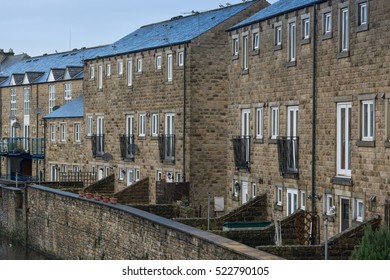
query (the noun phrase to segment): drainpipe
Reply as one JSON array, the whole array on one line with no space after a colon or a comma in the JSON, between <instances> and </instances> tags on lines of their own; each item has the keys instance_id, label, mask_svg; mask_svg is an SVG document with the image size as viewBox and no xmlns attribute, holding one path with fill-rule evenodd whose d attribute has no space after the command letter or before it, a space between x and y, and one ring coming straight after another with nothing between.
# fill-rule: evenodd
<instances>
[{"instance_id":1,"label":"drainpipe","mask_svg":"<svg viewBox=\"0 0 390 280\"><path fill-rule=\"evenodd\" d=\"M39 95L38 84L36 84L36 95L37 95L36 99L37 103L36 119L36 142L35 144L38 149L39 128L39 119L38 121L39 115L38 109L39 107ZM38 170L39 172L38 165L38 159L35 159L36 167L36 176L39 176ZM31 151L31 146L30 149Z\"/></svg>"},{"instance_id":2,"label":"drainpipe","mask_svg":"<svg viewBox=\"0 0 390 280\"><path fill-rule=\"evenodd\" d=\"M313 6L314 19L313 20L314 24L313 29L312 64L312 123L312 192L311 196L312 214L312 227L314 224L314 219L316 215L316 185L315 187L316 181L316 113L317 115L316 106L316 67L317 69L316 61L316 57L317 23L317 12L316 10L317 6L315 3ZM315 243L313 233L311 230L310 235L311 244L314 245Z\"/></svg>"},{"instance_id":3,"label":"drainpipe","mask_svg":"<svg viewBox=\"0 0 390 280\"><path fill-rule=\"evenodd\" d=\"M186 53L187 51L186 44L184 44L184 50L183 57L184 55L183 61L184 59L183 79L183 152L183 159L182 157L183 163L183 169L182 174L183 182L186 182L186 123L187 111L186 113L187 107L187 91L186 70L186 57L187 57Z\"/></svg>"}]
</instances>

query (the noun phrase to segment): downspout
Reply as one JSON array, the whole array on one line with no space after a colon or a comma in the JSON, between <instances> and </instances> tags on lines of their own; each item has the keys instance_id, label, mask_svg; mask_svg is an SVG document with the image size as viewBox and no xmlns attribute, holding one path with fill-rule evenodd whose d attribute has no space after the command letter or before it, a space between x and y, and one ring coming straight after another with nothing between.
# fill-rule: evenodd
<instances>
[{"instance_id":1,"label":"downspout","mask_svg":"<svg viewBox=\"0 0 390 280\"><path fill-rule=\"evenodd\" d=\"M186 182L186 123L187 111L186 113L187 107L187 91L186 70L186 56L187 58L186 51L187 51L186 44L184 44L184 52L183 57L184 55L183 61L184 59L183 79L183 149L182 154L183 152L183 159L182 157L183 163L183 167L182 176L183 182Z\"/></svg>"},{"instance_id":2,"label":"downspout","mask_svg":"<svg viewBox=\"0 0 390 280\"><path fill-rule=\"evenodd\" d=\"M39 119L38 121L39 115L39 95L38 84L36 84L36 95L37 95L36 99L37 103L36 116L36 136L35 143L37 149L38 147L39 129ZM39 172L38 163L38 159L35 159L36 167L36 178L37 180L39 175L38 170ZM38 152L37 150L36 152Z\"/></svg>"},{"instance_id":3,"label":"downspout","mask_svg":"<svg viewBox=\"0 0 390 280\"><path fill-rule=\"evenodd\" d=\"M312 63L312 123L312 191L311 195L312 227L315 223L316 209L316 166L316 117L317 113L316 106L316 71L317 67L316 62L316 51L317 29L317 5L315 4L313 5L314 13L314 17L313 21L314 23L313 30ZM310 233L310 240L312 245L316 244L315 243L315 237L312 231Z\"/></svg>"}]
</instances>

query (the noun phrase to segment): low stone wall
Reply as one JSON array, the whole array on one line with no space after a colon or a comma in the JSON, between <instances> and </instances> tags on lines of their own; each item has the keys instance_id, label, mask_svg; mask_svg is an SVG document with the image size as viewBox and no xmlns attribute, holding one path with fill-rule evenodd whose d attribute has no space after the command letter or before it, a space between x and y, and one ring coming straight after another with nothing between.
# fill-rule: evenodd
<instances>
[{"instance_id":1,"label":"low stone wall","mask_svg":"<svg viewBox=\"0 0 390 280\"><path fill-rule=\"evenodd\" d=\"M214 234L200 230L125 205L114 205L78 197L78 195L41 186L27 186L26 191L27 211L22 211L25 216L27 234L26 238L28 245L37 250L65 259L194 259L280 259L277 257ZM8 194L4 195L7 191L2 190L2 203L0 213L11 212L14 206L6 207L11 199ZM4 223L2 218L2 226L9 231L15 230L14 223Z\"/></svg>"},{"instance_id":2,"label":"low stone wall","mask_svg":"<svg viewBox=\"0 0 390 280\"><path fill-rule=\"evenodd\" d=\"M102 195L105 194L112 194L114 193L115 185L115 175L113 174L96 182L88 186L83 189L84 192L89 192L93 194L96 193L98 193Z\"/></svg>"},{"instance_id":3,"label":"low stone wall","mask_svg":"<svg viewBox=\"0 0 390 280\"><path fill-rule=\"evenodd\" d=\"M168 205L164 204L157 204L159 205L153 204L148 205L146 204L130 204L129 206L148 212L165 218L170 219L173 217L177 217L179 214L179 210L175 205L169 204Z\"/></svg>"},{"instance_id":4,"label":"low stone wall","mask_svg":"<svg viewBox=\"0 0 390 280\"><path fill-rule=\"evenodd\" d=\"M138 182L137 182L130 186L114 194L114 196L118 198L118 202L122 204L149 204L149 178L147 177Z\"/></svg>"},{"instance_id":5,"label":"low stone wall","mask_svg":"<svg viewBox=\"0 0 390 280\"><path fill-rule=\"evenodd\" d=\"M12 187L0 187L0 231L3 231L9 235L11 235L13 238L23 242L25 241L25 222L23 212L23 189L16 188Z\"/></svg>"}]
</instances>

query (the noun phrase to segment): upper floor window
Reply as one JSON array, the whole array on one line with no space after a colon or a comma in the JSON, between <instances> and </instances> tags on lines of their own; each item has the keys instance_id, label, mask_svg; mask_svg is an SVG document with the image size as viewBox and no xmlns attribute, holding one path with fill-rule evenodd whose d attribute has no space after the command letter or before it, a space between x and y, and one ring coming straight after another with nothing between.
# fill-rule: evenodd
<instances>
[{"instance_id":1,"label":"upper floor window","mask_svg":"<svg viewBox=\"0 0 390 280\"><path fill-rule=\"evenodd\" d=\"M103 65L98 65L98 88L100 91L103 87Z\"/></svg>"},{"instance_id":2,"label":"upper floor window","mask_svg":"<svg viewBox=\"0 0 390 280\"><path fill-rule=\"evenodd\" d=\"M183 65L184 67L184 51L180 51L178 54L178 66L182 67Z\"/></svg>"},{"instance_id":3,"label":"upper floor window","mask_svg":"<svg viewBox=\"0 0 390 280\"><path fill-rule=\"evenodd\" d=\"M246 35L244 36L243 37L243 70L248 70L249 65L248 48L248 36Z\"/></svg>"},{"instance_id":4,"label":"upper floor window","mask_svg":"<svg viewBox=\"0 0 390 280\"><path fill-rule=\"evenodd\" d=\"M260 108L256 108L256 127L256 139L262 139L263 137L263 109L262 107Z\"/></svg>"},{"instance_id":5,"label":"upper floor window","mask_svg":"<svg viewBox=\"0 0 390 280\"><path fill-rule=\"evenodd\" d=\"M70 83L65 83L64 86L64 97L65 103L69 103L72 99L72 84Z\"/></svg>"},{"instance_id":6,"label":"upper floor window","mask_svg":"<svg viewBox=\"0 0 390 280\"><path fill-rule=\"evenodd\" d=\"M234 56L238 56L239 54L239 40L238 36L234 36L232 40L232 55Z\"/></svg>"},{"instance_id":7,"label":"upper floor window","mask_svg":"<svg viewBox=\"0 0 390 280\"><path fill-rule=\"evenodd\" d=\"M76 143L80 143L81 139L80 133L81 129L81 124L79 123L75 123L74 126L74 140Z\"/></svg>"},{"instance_id":8,"label":"upper floor window","mask_svg":"<svg viewBox=\"0 0 390 280\"><path fill-rule=\"evenodd\" d=\"M56 140L56 125L54 124L50 124L50 141L55 142Z\"/></svg>"},{"instance_id":9,"label":"upper floor window","mask_svg":"<svg viewBox=\"0 0 390 280\"><path fill-rule=\"evenodd\" d=\"M355 213L355 217L356 221L361 222L363 222L364 216L364 203L362 199L355 199L355 207L354 209Z\"/></svg>"},{"instance_id":10,"label":"upper floor window","mask_svg":"<svg viewBox=\"0 0 390 280\"><path fill-rule=\"evenodd\" d=\"M10 113L11 117L16 117L16 89L14 88L13 87L10 91L10 103L11 109Z\"/></svg>"},{"instance_id":11,"label":"upper floor window","mask_svg":"<svg viewBox=\"0 0 390 280\"><path fill-rule=\"evenodd\" d=\"M122 60L118 60L117 64L118 70L117 68L118 74L119 76L123 75L123 62Z\"/></svg>"},{"instance_id":12,"label":"upper floor window","mask_svg":"<svg viewBox=\"0 0 390 280\"><path fill-rule=\"evenodd\" d=\"M172 54L168 54L167 57L167 78L168 82L171 82L173 78L173 56Z\"/></svg>"},{"instance_id":13,"label":"upper floor window","mask_svg":"<svg viewBox=\"0 0 390 280\"><path fill-rule=\"evenodd\" d=\"M86 124L87 128L86 132L87 130L87 136L92 136L93 130L93 116L89 115L88 117L87 115L87 122Z\"/></svg>"},{"instance_id":14,"label":"upper floor window","mask_svg":"<svg viewBox=\"0 0 390 280\"><path fill-rule=\"evenodd\" d=\"M323 34L330 34L332 31L332 14L331 12L327 12L323 14Z\"/></svg>"},{"instance_id":15,"label":"upper floor window","mask_svg":"<svg viewBox=\"0 0 390 280\"><path fill-rule=\"evenodd\" d=\"M362 114L361 118L362 122L362 141L373 141L374 139L375 127L375 111L374 100L363 100L361 106L362 106L361 110Z\"/></svg>"},{"instance_id":16,"label":"upper floor window","mask_svg":"<svg viewBox=\"0 0 390 280\"><path fill-rule=\"evenodd\" d=\"M128 86L132 86L133 82L132 71L132 60L128 60L127 63L127 82Z\"/></svg>"},{"instance_id":17,"label":"upper floor window","mask_svg":"<svg viewBox=\"0 0 390 280\"><path fill-rule=\"evenodd\" d=\"M61 123L60 126L60 141L62 142L66 142L67 132L66 123Z\"/></svg>"},{"instance_id":18,"label":"upper floor window","mask_svg":"<svg viewBox=\"0 0 390 280\"><path fill-rule=\"evenodd\" d=\"M108 63L106 65L106 77L110 77L111 75L111 65L112 64Z\"/></svg>"},{"instance_id":19,"label":"upper floor window","mask_svg":"<svg viewBox=\"0 0 390 280\"><path fill-rule=\"evenodd\" d=\"M351 150L352 146L351 141L351 121L352 105L349 101L344 103L337 103L337 125L336 138L337 142L336 147L336 157L337 175L342 176L351 177Z\"/></svg>"},{"instance_id":20,"label":"upper floor window","mask_svg":"<svg viewBox=\"0 0 390 280\"><path fill-rule=\"evenodd\" d=\"M282 48L282 23L280 22L276 23L275 22L274 29L274 41L275 49L277 50Z\"/></svg>"},{"instance_id":21,"label":"upper floor window","mask_svg":"<svg viewBox=\"0 0 390 280\"><path fill-rule=\"evenodd\" d=\"M277 139L278 135L279 137L278 131L279 133L279 107L275 106L273 107L271 107L271 139Z\"/></svg>"},{"instance_id":22,"label":"upper floor window","mask_svg":"<svg viewBox=\"0 0 390 280\"><path fill-rule=\"evenodd\" d=\"M56 86L54 85L49 85L49 113L51 113L52 112L55 105L56 97Z\"/></svg>"},{"instance_id":23,"label":"upper floor window","mask_svg":"<svg viewBox=\"0 0 390 280\"><path fill-rule=\"evenodd\" d=\"M155 60L155 66L156 70L161 70L162 64L162 56L160 55L156 55Z\"/></svg>"},{"instance_id":24,"label":"upper floor window","mask_svg":"<svg viewBox=\"0 0 390 280\"><path fill-rule=\"evenodd\" d=\"M357 26L356 30L357 32L361 31L368 30L368 1L366 0L358 0L357 3Z\"/></svg>"},{"instance_id":25,"label":"upper floor window","mask_svg":"<svg viewBox=\"0 0 390 280\"><path fill-rule=\"evenodd\" d=\"M258 31L254 31L252 35L252 49L255 50L259 50L260 46L260 35Z\"/></svg>"},{"instance_id":26,"label":"upper floor window","mask_svg":"<svg viewBox=\"0 0 390 280\"><path fill-rule=\"evenodd\" d=\"M136 63L136 69L137 73L142 73L142 58L137 58L136 61L137 65Z\"/></svg>"},{"instance_id":27,"label":"upper floor window","mask_svg":"<svg viewBox=\"0 0 390 280\"><path fill-rule=\"evenodd\" d=\"M345 57L349 55L349 10L347 6L347 1L340 10L339 19L339 42L340 54L337 56L340 58Z\"/></svg>"},{"instance_id":28,"label":"upper floor window","mask_svg":"<svg viewBox=\"0 0 390 280\"><path fill-rule=\"evenodd\" d=\"M157 137L159 133L159 120L158 116L159 117L158 113L153 113L151 116L151 133L152 137Z\"/></svg>"},{"instance_id":29,"label":"upper floor window","mask_svg":"<svg viewBox=\"0 0 390 280\"><path fill-rule=\"evenodd\" d=\"M309 14L305 14L301 16L301 39L304 41L309 39L310 37L310 16Z\"/></svg>"},{"instance_id":30,"label":"upper floor window","mask_svg":"<svg viewBox=\"0 0 390 280\"><path fill-rule=\"evenodd\" d=\"M294 21L289 23L288 32L288 46L289 62L295 62L296 60L296 22Z\"/></svg>"},{"instance_id":31,"label":"upper floor window","mask_svg":"<svg viewBox=\"0 0 390 280\"><path fill-rule=\"evenodd\" d=\"M146 134L146 114L142 113L144 114L140 114L139 117L138 130L139 136L144 137Z\"/></svg>"},{"instance_id":32,"label":"upper floor window","mask_svg":"<svg viewBox=\"0 0 390 280\"><path fill-rule=\"evenodd\" d=\"M91 67L89 68L90 72L90 79L94 79L95 75L94 66L93 64L89 66Z\"/></svg>"},{"instance_id":33,"label":"upper floor window","mask_svg":"<svg viewBox=\"0 0 390 280\"><path fill-rule=\"evenodd\" d=\"M24 101L24 116L26 116L30 115L30 89L31 88L27 87L23 89Z\"/></svg>"}]
</instances>

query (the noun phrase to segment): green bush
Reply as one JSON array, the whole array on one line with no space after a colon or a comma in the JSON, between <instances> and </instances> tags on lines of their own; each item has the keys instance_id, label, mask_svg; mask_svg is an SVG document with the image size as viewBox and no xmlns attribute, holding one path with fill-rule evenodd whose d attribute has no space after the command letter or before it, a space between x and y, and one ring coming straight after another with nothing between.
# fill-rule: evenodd
<instances>
[{"instance_id":1,"label":"green bush","mask_svg":"<svg viewBox=\"0 0 390 280\"><path fill-rule=\"evenodd\" d=\"M380 227L377 231L373 231L371 225L368 225L365 229L363 237L361 242L359 246L352 252L351 259L354 260L390 260L390 233L388 228L384 225L380 226Z\"/></svg>"}]
</instances>

